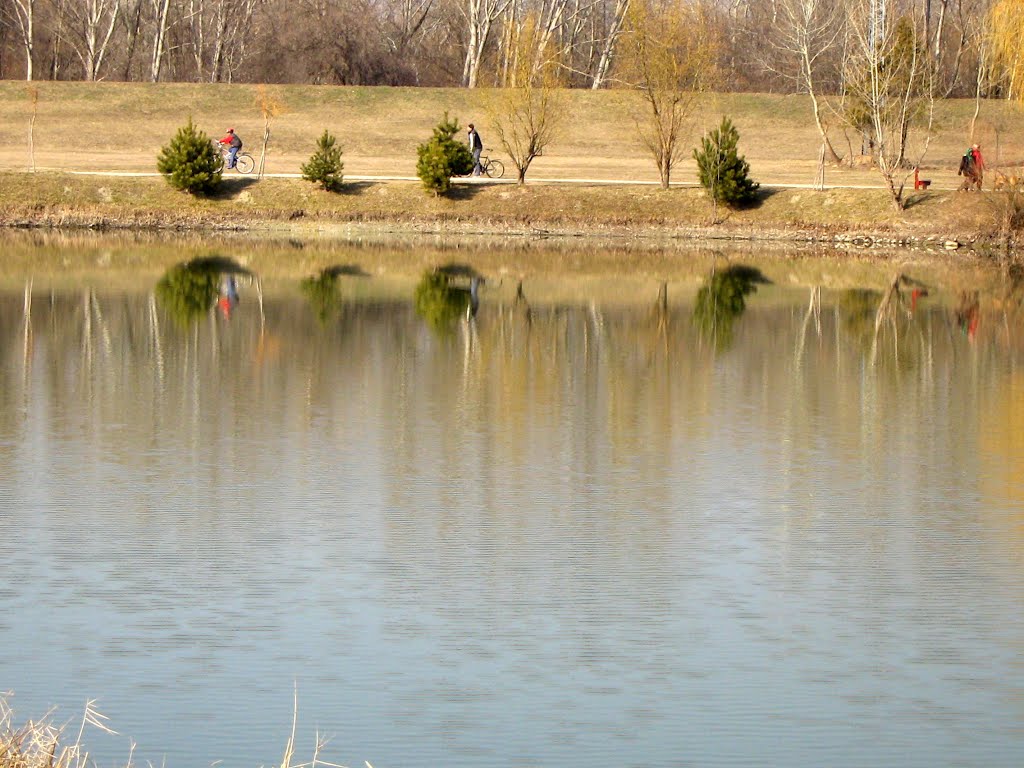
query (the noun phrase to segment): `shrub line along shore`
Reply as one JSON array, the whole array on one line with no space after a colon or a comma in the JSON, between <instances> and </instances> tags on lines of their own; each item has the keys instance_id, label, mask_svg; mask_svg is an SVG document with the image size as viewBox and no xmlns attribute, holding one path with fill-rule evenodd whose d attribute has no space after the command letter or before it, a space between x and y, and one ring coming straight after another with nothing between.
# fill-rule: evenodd
<instances>
[{"instance_id":1,"label":"shrub line along shore","mask_svg":"<svg viewBox=\"0 0 1024 768\"><path fill-rule=\"evenodd\" d=\"M1015 244L999 231L1006 195L930 191L916 195L907 211L895 215L884 190L835 187L819 190L765 187L755 205L739 210L719 209L719 222L712 221L712 208L703 190L683 186L665 190L655 187L553 183L526 185L489 184L457 185L448 196L437 198L425 193L417 182L350 180L339 193L325 192L304 181L290 178L226 178L221 192L211 198L194 197L172 190L157 176L88 176L64 172L18 173L0 173L0 226L11 228L60 228L204 231L235 231L344 234L357 230L427 233L431 232L502 235L815 242L894 247L1011 247Z\"/></svg>"}]
</instances>

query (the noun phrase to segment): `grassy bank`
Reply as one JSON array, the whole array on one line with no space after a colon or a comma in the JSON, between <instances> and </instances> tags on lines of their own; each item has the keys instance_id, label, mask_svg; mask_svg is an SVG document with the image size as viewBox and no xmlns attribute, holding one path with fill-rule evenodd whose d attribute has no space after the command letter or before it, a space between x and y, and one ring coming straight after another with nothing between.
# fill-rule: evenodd
<instances>
[{"instance_id":1,"label":"grassy bank","mask_svg":"<svg viewBox=\"0 0 1024 768\"><path fill-rule=\"evenodd\" d=\"M159 150L190 115L202 130L218 135L232 125L256 156L265 123L258 103L261 90L251 85L86 83L39 82L34 141L36 167L51 170L153 171ZM268 173L295 173L312 152L318 135L328 127L343 147L347 175L414 175L417 145L427 139L443 112L478 126L489 151L502 158L488 108L495 95L488 90L298 86L274 86L261 91L278 102L281 113L273 119L266 168ZM644 116L637 94L622 90L597 91L564 91L561 111L568 116L554 140L530 169L531 178L590 178L657 180L656 168L637 138L635 118ZM731 116L740 133L740 150L750 160L753 177L766 184L815 182L820 146L807 97L754 94L709 95L695 115L684 142L696 146L703 130L717 126L723 114ZM971 100L948 100L937 105L934 137L922 168L937 190L957 187L957 165L969 138L974 106ZM31 163L28 142L33 105L25 82L4 82L0 84L0 170L24 170ZM1014 167L1024 162L1024 139L1015 107L1004 102L985 102L975 126L974 137L982 142L990 167ZM870 169L827 169L826 183L837 186L881 183ZM859 138L834 129L831 139L842 155L859 153ZM675 177L680 181L696 181L695 164L686 156Z\"/></svg>"},{"instance_id":2,"label":"grassy bank","mask_svg":"<svg viewBox=\"0 0 1024 768\"><path fill-rule=\"evenodd\" d=\"M498 234L540 234L817 240L830 241L858 235L895 240L970 241L997 231L1005 195L930 191L918 194L906 212L894 212L883 190L834 189L821 192L788 189L764 191L758 204L745 210L726 212L723 221L713 222L711 205L701 189L583 185L539 184L523 186L484 183L459 185L448 198L434 198L413 182L351 182L339 193L327 193L300 179L229 179L215 199L195 198L173 190L160 178L86 176L52 172L31 174L0 172L0 222L8 226L64 226L106 228L188 229L272 229L279 232L335 231L355 225L405 231Z\"/></svg>"},{"instance_id":3,"label":"grassy bank","mask_svg":"<svg viewBox=\"0 0 1024 768\"><path fill-rule=\"evenodd\" d=\"M884 191L857 187L881 184L877 173L865 168L826 168L826 193L779 188L788 184L811 184L817 176L819 144L806 97L750 94L710 95L695 116L686 140L695 145L701 132L729 114L741 132L740 147L765 190L759 205L712 224L712 212L702 191L686 188L663 191L655 186L544 185L536 179L656 181L656 169L637 138L636 120L643 116L636 93L621 90L563 92L562 111L569 116L555 140L530 169L526 189L503 185L460 185L449 199L433 199L414 183L350 182L341 194L325 194L298 180L270 178L258 183L231 174L218 199L197 201L169 190L158 178L81 177L71 172L154 172L157 153L189 115L211 135L234 126L257 158L264 121L258 101L267 96L278 104L266 160L267 173L296 173L325 127L340 138L347 176L415 176L416 147L446 110L464 123L475 120L491 153L501 158L488 109L495 95L487 90L341 87L184 84L39 83L35 108L26 83L0 82L0 223L7 225L169 228L226 228L327 229L356 224L414 230L591 234L832 239L838 234L967 241L998 232L1005 199L997 195L955 195L957 164L968 139L974 102L951 100L938 104L935 135L921 173L933 183L902 215L892 211ZM1016 168L1024 161L1024 135L1016 129L1015 108L1003 102L985 102L975 126L991 167ZM859 151L855 138L836 130L832 141L847 156ZM695 182L693 159L686 158L674 173L676 182ZM34 108L33 151L28 143ZM38 174L23 173L34 162Z\"/></svg>"}]
</instances>

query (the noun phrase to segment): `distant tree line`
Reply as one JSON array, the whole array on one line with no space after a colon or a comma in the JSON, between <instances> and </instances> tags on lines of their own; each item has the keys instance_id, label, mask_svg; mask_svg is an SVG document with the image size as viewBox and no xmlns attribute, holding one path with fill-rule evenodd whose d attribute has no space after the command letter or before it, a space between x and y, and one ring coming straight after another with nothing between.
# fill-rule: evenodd
<instances>
[{"instance_id":1,"label":"distant tree line","mask_svg":"<svg viewBox=\"0 0 1024 768\"><path fill-rule=\"evenodd\" d=\"M927 60L940 96L1005 95L1015 84L987 29L1015 0L697 0L670 3L661 0L0 0L0 79L162 82L166 81L506 87L554 66L562 86L597 89L621 83L620 54L635 19L679 12L681 6L718 41L714 52L719 90L843 94L848 60L873 24L893 18L905 18Z\"/></svg>"}]
</instances>

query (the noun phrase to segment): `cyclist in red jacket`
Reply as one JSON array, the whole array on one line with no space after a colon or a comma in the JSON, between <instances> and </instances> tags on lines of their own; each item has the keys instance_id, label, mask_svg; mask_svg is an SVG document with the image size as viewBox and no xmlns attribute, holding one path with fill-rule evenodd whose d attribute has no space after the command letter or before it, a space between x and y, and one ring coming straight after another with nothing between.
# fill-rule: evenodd
<instances>
[{"instance_id":1,"label":"cyclist in red jacket","mask_svg":"<svg viewBox=\"0 0 1024 768\"><path fill-rule=\"evenodd\" d=\"M225 137L218 141L219 143L227 146L229 150L228 159L226 167L229 169L235 168L236 158L238 153L241 149L242 145L242 141L235 133L233 128L228 128Z\"/></svg>"}]
</instances>

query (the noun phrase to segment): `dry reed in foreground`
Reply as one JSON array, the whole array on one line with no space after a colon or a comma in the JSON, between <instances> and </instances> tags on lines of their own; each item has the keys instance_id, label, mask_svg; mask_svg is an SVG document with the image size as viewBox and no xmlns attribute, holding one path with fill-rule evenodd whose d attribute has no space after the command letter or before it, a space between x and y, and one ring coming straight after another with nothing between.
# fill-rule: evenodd
<instances>
[{"instance_id":1,"label":"dry reed in foreground","mask_svg":"<svg viewBox=\"0 0 1024 768\"><path fill-rule=\"evenodd\" d=\"M51 709L40 718L17 725L11 701L14 692L0 692L0 768L96 768L96 761L90 759L90 753L84 746L83 737L88 726L112 735L118 735L107 723L108 718L96 709L96 700L87 701L73 741L67 744L70 722L56 723L56 709ZM297 690L294 701L292 727L280 764L271 768L347 768L342 765L324 760L321 755L329 740L317 731L311 761L294 763L298 705ZM130 740L127 761L119 768L134 768L135 742ZM365 761L366 768L374 768L369 762ZM147 761L149 768L154 768L153 763ZM216 765L222 761L215 761L210 765Z\"/></svg>"},{"instance_id":2,"label":"dry reed in foreground","mask_svg":"<svg viewBox=\"0 0 1024 768\"><path fill-rule=\"evenodd\" d=\"M85 768L90 765L89 752L83 748L83 737L86 727L90 726L110 734L117 734L106 724L107 718L95 708L96 700L87 700L79 727L73 743L61 746L60 742L66 733L69 723L56 724L54 720L55 710L51 709L38 720L29 720L20 726L15 725L14 712L10 702L14 692L0 693L0 768ZM135 743L131 742L126 766L131 766Z\"/></svg>"}]
</instances>

